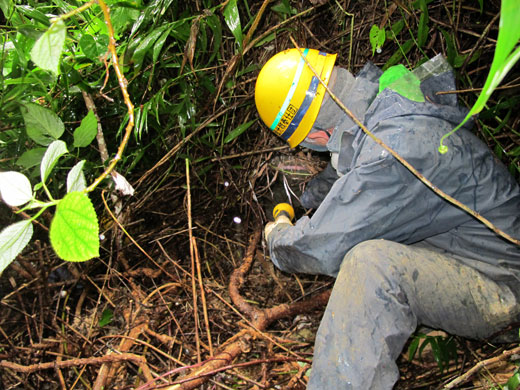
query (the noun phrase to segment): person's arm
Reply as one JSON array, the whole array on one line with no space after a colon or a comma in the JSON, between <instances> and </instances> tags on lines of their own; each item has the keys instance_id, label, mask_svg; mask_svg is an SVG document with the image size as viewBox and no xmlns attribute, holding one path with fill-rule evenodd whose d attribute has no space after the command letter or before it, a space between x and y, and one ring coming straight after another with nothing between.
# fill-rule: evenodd
<instances>
[{"instance_id":1,"label":"person's arm","mask_svg":"<svg viewBox=\"0 0 520 390\"><path fill-rule=\"evenodd\" d=\"M288 272L335 275L346 252L358 243L369 239L380 238L402 241L406 239L407 231L411 230L417 203L416 198L421 189L414 188L415 184L406 174L402 177L401 166L396 164L389 158L354 169L336 181L319 207L311 218L303 217L293 226L285 225L276 228L271 232L268 243L272 260L277 267ZM414 210L406 210L409 206Z\"/></svg>"}]
</instances>

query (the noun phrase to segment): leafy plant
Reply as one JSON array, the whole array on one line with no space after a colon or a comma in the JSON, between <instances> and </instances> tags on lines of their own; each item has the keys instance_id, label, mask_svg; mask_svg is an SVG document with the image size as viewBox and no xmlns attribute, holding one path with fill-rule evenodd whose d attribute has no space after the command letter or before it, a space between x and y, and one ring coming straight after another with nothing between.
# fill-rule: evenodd
<instances>
[{"instance_id":1,"label":"leafy plant","mask_svg":"<svg viewBox=\"0 0 520 390\"><path fill-rule=\"evenodd\" d=\"M51 224L49 233L52 245L58 255L63 259L69 261L83 261L99 256L99 240L98 233L99 229L96 213L92 204L85 192L86 182L83 172L84 160L76 164L69 172L67 176L67 194L61 199L54 199L46 185L46 181L60 158L67 153L66 144L60 140L55 140L48 147L41 162L40 169L41 181L35 188L43 188L48 198L48 202L36 199L29 180L26 176L21 173L12 171L0 172L0 193L4 202L13 207L25 206L19 211L40 209L36 214L28 219L13 224L0 231L0 272L4 270L18 254L29 242L33 233L32 222L40 216L47 209L54 206L56 210Z\"/></svg>"},{"instance_id":2,"label":"leafy plant","mask_svg":"<svg viewBox=\"0 0 520 390\"><path fill-rule=\"evenodd\" d=\"M103 327L109 324L113 319L113 311L109 309L105 309L102 313L101 317L98 322L98 326L101 327Z\"/></svg>"},{"instance_id":3,"label":"leafy plant","mask_svg":"<svg viewBox=\"0 0 520 390\"><path fill-rule=\"evenodd\" d=\"M517 369L515 373L509 378L505 386L502 387L503 390L518 390L520 387L520 369Z\"/></svg>"},{"instance_id":4,"label":"leafy plant","mask_svg":"<svg viewBox=\"0 0 520 390\"><path fill-rule=\"evenodd\" d=\"M381 49L385 42L386 38L386 32L384 27L380 29L378 25L373 25L369 33L369 39L372 49L372 55L373 57L376 51L378 52L376 53L381 53Z\"/></svg>"},{"instance_id":5,"label":"leafy plant","mask_svg":"<svg viewBox=\"0 0 520 390\"><path fill-rule=\"evenodd\" d=\"M481 93L463 121L450 132L441 138L438 150L442 155L448 151L448 147L443 144L444 140L460 128L473 116L482 111L491 95L516 62L520 59L520 46L517 46L520 41L520 30L517 25L520 18L520 3L516 0L502 0L501 7L498 38L495 49L495 53L488 76Z\"/></svg>"},{"instance_id":6,"label":"leafy plant","mask_svg":"<svg viewBox=\"0 0 520 390\"><path fill-rule=\"evenodd\" d=\"M237 0L230 0L225 7L223 12L226 23L232 32L236 40L237 46L238 44L239 51L243 51L242 41L243 43L243 36L239 13L237 4Z\"/></svg>"},{"instance_id":7,"label":"leafy plant","mask_svg":"<svg viewBox=\"0 0 520 390\"><path fill-rule=\"evenodd\" d=\"M154 154L148 150L170 148L168 137L177 133L183 139L200 126L200 112L208 109L210 96L216 93L214 64L221 62L223 27L217 11L222 8L223 19L233 34L239 53L243 50L244 35L237 1L221 2L204 1L204 12L195 16L184 3L170 0L153 0L145 6L140 0L106 1L112 7L108 25L103 1L91 1L77 7L61 2L60 7L48 6L44 14L32 4L20 6L14 2L0 2L8 27L0 36L0 60L3 70L0 80L0 115L7 128L0 130L0 168L7 178L16 177L21 187L12 187L13 180L2 180L2 196L8 205L19 208L25 219L2 230L0 273L27 244L33 234L33 222L45 212L53 218L50 228L50 241L57 254L65 260L77 261L95 257L99 250L99 239L93 235L99 230L88 195L108 174L119 160L128 171ZM77 108L83 109L82 94L96 92L113 103L97 107L103 117L119 117L129 99L118 99L109 93L119 85L126 86L129 96L137 97L138 106L132 123L133 106L118 128L111 123L109 131L113 138L122 136L121 146L104 172L88 186L87 181L99 166L90 162L95 149L90 146L100 126L92 110L82 117ZM224 145L232 143L256 121L252 121L236 126L227 134L217 121L206 125L209 131L186 145L185 153L190 158L191 148L208 147L220 154ZM131 82L110 77L108 59L114 60L117 51L120 68ZM126 156L122 153L134 122L137 147ZM200 181L212 165L209 158L197 158ZM89 231L87 242L82 242L83 234L75 235L81 228ZM73 213L81 217L74 226L67 225ZM40 173L42 160L53 162ZM256 70L255 66L239 70L242 74ZM122 176L114 172L112 176L116 185ZM118 43L109 51L111 38ZM157 136L146 138L153 128ZM147 80L146 86L132 80ZM70 128L80 120L81 124L75 129ZM228 118L226 114L221 117L224 123Z\"/></svg>"},{"instance_id":8,"label":"leafy plant","mask_svg":"<svg viewBox=\"0 0 520 390\"><path fill-rule=\"evenodd\" d=\"M271 8L272 10L280 15L284 18L286 18L296 14L297 10L293 7L290 4L289 0L282 0L281 2L275 5Z\"/></svg>"},{"instance_id":9,"label":"leafy plant","mask_svg":"<svg viewBox=\"0 0 520 390\"><path fill-rule=\"evenodd\" d=\"M441 372L448 368L451 361L457 361L457 353L456 344L454 338L450 336L445 337L443 336L431 336L419 333L419 334L415 336L409 346L408 353L409 360L412 360L416 354L421 358L423 352L426 347L430 345L433 356Z\"/></svg>"},{"instance_id":10,"label":"leafy plant","mask_svg":"<svg viewBox=\"0 0 520 390\"><path fill-rule=\"evenodd\" d=\"M0 195L6 204L19 209L18 213L37 211L32 217L26 214L26 219L12 224L0 231L0 273L10 264L29 242L33 234L33 222L51 207L56 207L49 230L51 244L58 256L67 261L83 261L99 256L99 225L94 207L87 194L94 186L88 189L83 171L85 160L78 161L69 171L66 178L66 194L60 199L54 197L48 185L55 167L63 156L68 154L67 144L61 139L66 129L60 117L54 111L34 102L23 102L20 108L24 123L27 137L39 147L26 151L16 162L27 169L39 165L40 182L32 188L30 179L24 174L14 171L0 172ZM94 4L91 2L59 18L53 18L49 27L36 41L30 51L30 60L42 70L49 72L55 77L59 75L61 59L66 39L66 27L64 19ZM80 148L90 145L97 133L97 120L91 110L81 122L80 126L73 132L73 147ZM48 200L39 199L38 193L42 190ZM96 55L104 50L98 45ZM36 14L45 23L45 16ZM9 11L3 6L2 10L5 14ZM15 69L11 63L11 74Z\"/></svg>"}]
</instances>

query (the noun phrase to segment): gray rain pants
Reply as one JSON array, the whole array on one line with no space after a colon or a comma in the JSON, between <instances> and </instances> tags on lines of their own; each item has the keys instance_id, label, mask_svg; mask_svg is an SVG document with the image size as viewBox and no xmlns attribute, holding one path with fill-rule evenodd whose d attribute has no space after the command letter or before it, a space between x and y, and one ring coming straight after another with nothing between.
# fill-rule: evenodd
<instances>
[{"instance_id":1,"label":"gray rain pants","mask_svg":"<svg viewBox=\"0 0 520 390\"><path fill-rule=\"evenodd\" d=\"M396 361L408 339L420 324L436 329L442 329L452 334L472 338L486 338L520 318L520 282L497 282L450 257L430 250L383 240L371 240L359 244L347 253L343 261L316 337L314 356L308 390L392 389L399 376Z\"/></svg>"}]
</instances>

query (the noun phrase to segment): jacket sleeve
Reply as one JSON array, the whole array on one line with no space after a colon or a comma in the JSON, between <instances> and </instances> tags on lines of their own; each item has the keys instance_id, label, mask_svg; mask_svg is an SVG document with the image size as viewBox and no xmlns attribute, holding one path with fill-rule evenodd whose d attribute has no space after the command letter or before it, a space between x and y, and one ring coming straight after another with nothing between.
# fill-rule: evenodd
<instances>
[{"instance_id":1,"label":"jacket sleeve","mask_svg":"<svg viewBox=\"0 0 520 390\"><path fill-rule=\"evenodd\" d=\"M335 276L345 254L358 243L371 239L382 238L399 242L405 242L412 236L418 222L417 218L426 220L430 218L428 209L434 206L431 199L421 199L422 183L403 170L402 166L391 158L385 158L355 168L337 180L320 206L311 218L303 217L292 227L285 227L271 233L269 243L271 259L279 269L290 272L297 272Z\"/></svg>"}]
</instances>

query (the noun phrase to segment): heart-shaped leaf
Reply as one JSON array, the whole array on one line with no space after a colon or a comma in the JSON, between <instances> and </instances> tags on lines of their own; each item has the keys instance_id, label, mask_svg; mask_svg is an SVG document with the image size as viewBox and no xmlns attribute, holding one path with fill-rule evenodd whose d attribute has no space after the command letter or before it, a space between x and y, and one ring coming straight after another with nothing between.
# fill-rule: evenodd
<instances>
[{"instance_id":1,"label":"heart-shaped leaf","mask_svg":"<svg viewBox=\"0 0 520 390\"><path fill-rule=\"evenodd\" d=\"M85 193L79 192L69 192L58 204L55 215L51 223L49 236L50 235L51 243L58 256L64 260L75 262L85 261L95 257L99 256L99 227L96 213L91 201Z\"/></svg>"}]
</instances>

